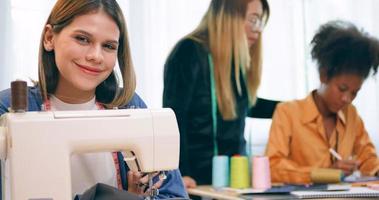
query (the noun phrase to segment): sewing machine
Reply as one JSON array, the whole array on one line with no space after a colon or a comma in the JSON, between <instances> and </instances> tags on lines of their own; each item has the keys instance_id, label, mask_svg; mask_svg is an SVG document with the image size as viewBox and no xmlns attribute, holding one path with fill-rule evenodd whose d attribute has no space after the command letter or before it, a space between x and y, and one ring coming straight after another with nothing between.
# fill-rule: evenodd
<instances>
[{"instance_id":1,"label":"sewing machine","mask_svg":"<svg viewBox=\"0 0 379 200\"><path fill-rule=\"evenodd\" d=\"M170 109L159 109L155 110L143 109L133 109L123 110L72 111L40 112L9 113L4 115L0 118L0 159L5 162L5 167L2 163L3 199L8 199L3 192L10 193L11 199L18 200L22 199L45 200L68 200L72 198L71 190L70 155L92 152L111 152L115 151L134 152L130 155L135 156L137 164L131 166L142 172L154 172L164 170L170 170L178 168L179 158L179 132L174 112ZM133 157L127 159L133 162Z\"/></svg>"}]
</instances>

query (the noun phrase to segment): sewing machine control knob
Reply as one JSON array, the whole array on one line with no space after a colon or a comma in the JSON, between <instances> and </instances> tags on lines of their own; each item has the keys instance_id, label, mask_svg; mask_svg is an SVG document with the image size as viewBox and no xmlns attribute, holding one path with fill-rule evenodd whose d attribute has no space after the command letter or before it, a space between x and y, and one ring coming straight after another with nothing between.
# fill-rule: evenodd
<instances>
[{"instance_id":1,"label":"sewing machine control knob","mask_svg":"<svg viewBox=\"0 0 379 200\"><path fill-rule=\"evenodd\" d=\"M5 140L7 140L6 133L6 128L1 126L0 127L0 158L1 160L5 160L6 158L7 141Z\"/></svg>"}]
</instances>

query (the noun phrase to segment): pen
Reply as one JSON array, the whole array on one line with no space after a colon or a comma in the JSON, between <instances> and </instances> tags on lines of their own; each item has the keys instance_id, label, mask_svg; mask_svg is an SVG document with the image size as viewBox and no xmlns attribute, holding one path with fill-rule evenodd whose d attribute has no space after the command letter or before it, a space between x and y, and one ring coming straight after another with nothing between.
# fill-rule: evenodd
<instances>
[{"instance_id":1,"label":"pen","mask_svg":"<svg viewBox=\"0 0 379 200\"><path fill-rule=\"evenodd\" d=\"M342 160L342 158L334 149L330 148L329 147L329 152L338 160Z\"/></svg>"}]
</instances>

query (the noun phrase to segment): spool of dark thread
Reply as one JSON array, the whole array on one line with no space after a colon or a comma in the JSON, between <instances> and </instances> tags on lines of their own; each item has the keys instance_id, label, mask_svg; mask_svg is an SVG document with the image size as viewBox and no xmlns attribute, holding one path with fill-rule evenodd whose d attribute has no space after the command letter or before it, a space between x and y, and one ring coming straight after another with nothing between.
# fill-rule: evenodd
<instances>
[{"instance_id":1,"label":"spool of dark thread","mask_svg":"<svg viewBox=\"0 0 379 200\"><path fill-rule=\"evenodd\" d=\"M25 81L17 80L12 82L11 83L11 108L12 112L26 112L27 110L28 103L27 100L27 84Z\"/></svg>"}]
</instances>

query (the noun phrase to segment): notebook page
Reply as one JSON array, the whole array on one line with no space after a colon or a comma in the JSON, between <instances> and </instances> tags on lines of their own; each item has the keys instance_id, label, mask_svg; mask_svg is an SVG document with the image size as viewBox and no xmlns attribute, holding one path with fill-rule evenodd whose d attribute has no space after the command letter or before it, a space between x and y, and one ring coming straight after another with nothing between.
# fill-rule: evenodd
<instances>
[{"instance_id":1,"label":"notebook page","mask_svg":"<svg viewBox=\"0 0 379 200\"><path fill-rule=\"evenodd\" d=\"M378 191L364 187L352 187L350 190L346 191L295 191L291 192L291 194L296 196L296 197L304 199L311 198L345 198L374 197L379 197L379 191Z\"/></svg>"}]
</instances>

